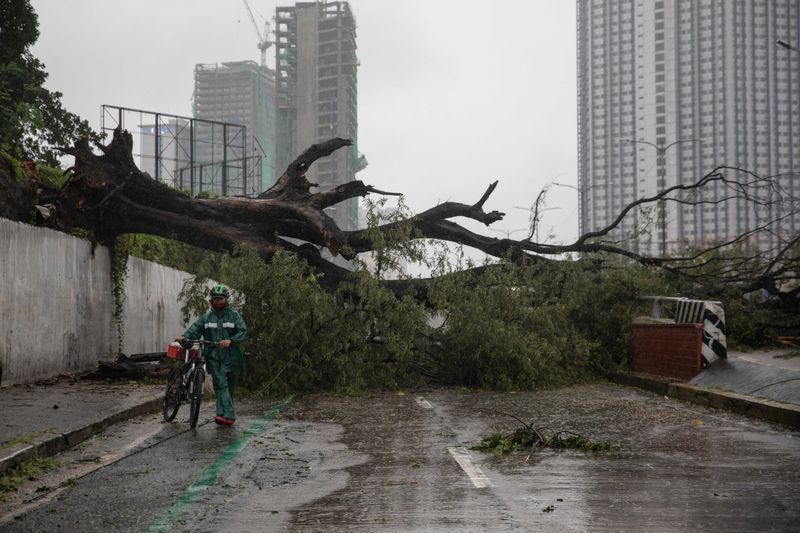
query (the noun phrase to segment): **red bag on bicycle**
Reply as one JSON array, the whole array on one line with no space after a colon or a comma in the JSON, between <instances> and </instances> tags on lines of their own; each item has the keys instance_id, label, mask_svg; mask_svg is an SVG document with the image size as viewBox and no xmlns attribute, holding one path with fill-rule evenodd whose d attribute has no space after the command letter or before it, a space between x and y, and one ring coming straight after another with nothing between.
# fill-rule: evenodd
<instances>
[{"instance_id":1,"label":"red bag on bicycle","mask_svg":"<svg viewBox=\"0 0 800 533\"><path fill-rule=\"evenodd\" d=\"M189 350L188 348L188 359L186 359L186 355L187 349L182 346L179 342L175 341L170 343L165 354L167 358L184 361L185 360L190 361L198 357L200 353L200 348L198 344L193 344Z\"/></svg>"},{"instance_id":2,"label":"red bag on bicycle","mask_svg":"<svg viewBox=\"0 0 800 533\"><path fill-rule=\"evenodd\" d=\"M185 348L183 348L179 342L175 341L170 343L167 349L166 353L166 357L172 359L180 360L184 360L185 356Z\"/></svg>"}]
</instances>

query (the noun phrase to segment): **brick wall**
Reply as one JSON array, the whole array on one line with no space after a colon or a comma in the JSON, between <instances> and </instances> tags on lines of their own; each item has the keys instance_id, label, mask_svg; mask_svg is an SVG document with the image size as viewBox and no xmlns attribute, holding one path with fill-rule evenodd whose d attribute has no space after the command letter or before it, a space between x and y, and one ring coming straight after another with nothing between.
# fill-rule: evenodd
<instances>
[{"instance_id":1,"label":"brick wall","mask_svg":"<svg viewBox=\"0 0 800 533\"><path fill-rule=\"evenodd\" d=\"M633 371L687 381L696 376L701 370L701 352L703 333L703 324L632 324L631 344L633 356Z\"/></svg>"}]
</instances>

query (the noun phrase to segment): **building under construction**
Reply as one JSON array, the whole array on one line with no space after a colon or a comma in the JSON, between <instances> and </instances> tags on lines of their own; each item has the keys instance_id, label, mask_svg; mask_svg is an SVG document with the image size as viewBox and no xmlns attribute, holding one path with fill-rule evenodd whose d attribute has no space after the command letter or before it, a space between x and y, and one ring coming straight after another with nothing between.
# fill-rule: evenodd
<instances>
[{"instance_id":1,"label":"building under construction","mask_svg":"<svg viewBox=\"0 0 800 533\"><path fill-rule=\"evenodd\" d=\"M358 152L357 86L356 23L347 1L300 2L290 7L277 7L275 19L275 71L264 65L265 51L273 44L269 39L267 27L260 33L252 12L247 8L258 35L263 64L247 61L195 65L194 118L245 125L247 138L247 156L261 156L261 181L248 186L247 195L256 194L268 188L294 158L313 144L335 137L342 137L353 140L353 145L315 163L307 174L308 180L326 190L355 179L355 174L366 165L366 159ZM341 228L347 230L358 228L358 199L350 199L326 210Z\"/></svg>"},{"instance_id":2,"label":"building under construction","mask_svg":"<svg viewBox=\"0 0 800 533\"><path fill-rule=\"evenodd\" d=\"M199 64L195 66L194 81L193 114L194 118L244 125L246 129L246 155L260 157L260 180L253 180L247 187L246 195L258 194L270 186L277 177L275 150L277 143L275 128L276 122L275 109L276 97L274 71L253 61L241 61L216 64ZM207 132L206 138L218 137L224 132Z\"/></svg>"},{"instance_id":3,"label":"building under construction","mask_svg":"<svg viewBox=\"0 0 800 533\"><path fill-rule=\"evenodd\" d=\"M276 152L276 168L283 169L300 153L313 144L335 137L353 139L353 145L315 163L308 173L308 180L326 190L355 179L355 173L367 166L365 159L358 151L357 86L356 23L348 2L342 1L325 2L300 2L291 7L277 7L276 12L275 44L276 58L275 82L277 95ZM358 225L358 199L351 199L327 210L343 230L355 229Z\"/></svg>"}]
</instances>

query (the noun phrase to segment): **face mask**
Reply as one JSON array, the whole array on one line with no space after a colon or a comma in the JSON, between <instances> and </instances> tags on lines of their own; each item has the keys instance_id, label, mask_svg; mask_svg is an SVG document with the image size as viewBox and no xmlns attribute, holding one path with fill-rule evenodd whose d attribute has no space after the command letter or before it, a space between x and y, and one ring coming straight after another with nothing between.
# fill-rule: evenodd
<instances>
[{"instance_id":1,"label":"face mask","mask_svg":"<svg viewBox=\"0 0 800 533\"><path fill-rule=\"evenodd\" d=\"M216 310L220 310L224 309L227 305L227 301L224 299L213 299L211 303L212 307Z\"/></svg>"}]
</instances>

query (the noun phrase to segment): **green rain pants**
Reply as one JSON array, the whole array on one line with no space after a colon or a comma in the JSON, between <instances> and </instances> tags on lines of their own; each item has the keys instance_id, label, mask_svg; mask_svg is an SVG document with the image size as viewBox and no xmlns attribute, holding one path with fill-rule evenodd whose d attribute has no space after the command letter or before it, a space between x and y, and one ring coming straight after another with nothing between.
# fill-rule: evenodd
<instances>
[{"instance_id":1,"label":"green rain pants","mask_svg":"<svg viewBox=\"0 0 800 533\"><path fill-rule=\"evenodd\" d=\"M238 382L240 371L239 365L235 364L229 352L225 350L216 350L216 352L207 358L207 366L212 375L214 388L216 397L216 413L226 418L232 419L236 419L233 403L233 392Z\"/></svg>"}]
</instances>

